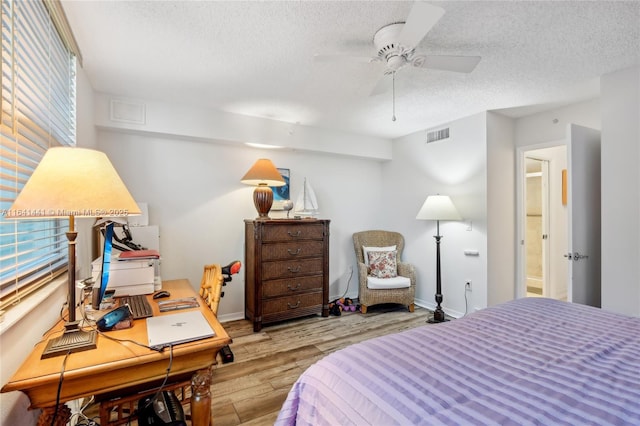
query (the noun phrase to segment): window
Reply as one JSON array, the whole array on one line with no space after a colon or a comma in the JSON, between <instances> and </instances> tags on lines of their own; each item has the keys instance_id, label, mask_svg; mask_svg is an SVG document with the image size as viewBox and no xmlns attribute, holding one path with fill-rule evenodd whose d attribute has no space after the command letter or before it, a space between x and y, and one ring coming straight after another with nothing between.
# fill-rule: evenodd
<instances>
[{"instance_id":1,"label":"window","mask_svg":"<svg viewBox=\"0 0 640 426\"><path fill-rule=\"evenodd\" d=\"M4 213L9 208L48 148L54 146L75 144L75 74L76 60L72 49L77 49L73 40L73 47L69 47L70 32L59 2L50 0L40 1L2 0L2 53L1 64L0 155L0 210ZM0 310L16 303L23 297L51 281L56 276L67 269L67 241L64 233L68 225L67 220L21 220L5 219L3 213L0 218Z\"/></svg>"}]
</instances>

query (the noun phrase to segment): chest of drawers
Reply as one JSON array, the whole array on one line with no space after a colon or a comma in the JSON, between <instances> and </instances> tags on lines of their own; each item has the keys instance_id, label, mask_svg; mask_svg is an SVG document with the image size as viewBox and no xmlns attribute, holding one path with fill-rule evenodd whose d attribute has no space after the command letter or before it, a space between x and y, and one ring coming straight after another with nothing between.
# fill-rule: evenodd
<instances>
[{"instance_id":1,"label":"chest of drawers","mask_svg":"<svg viewBox=\"0 0 640 426\"><path fill-rule=\"evenodd\" d=\"M263 324L319 313L328 317L329 267L329 220L311 219L291 220L283 219L273 220L245 220L245 317L253 322L254 331L260 331Z\"/></svg>"}]
</instances>

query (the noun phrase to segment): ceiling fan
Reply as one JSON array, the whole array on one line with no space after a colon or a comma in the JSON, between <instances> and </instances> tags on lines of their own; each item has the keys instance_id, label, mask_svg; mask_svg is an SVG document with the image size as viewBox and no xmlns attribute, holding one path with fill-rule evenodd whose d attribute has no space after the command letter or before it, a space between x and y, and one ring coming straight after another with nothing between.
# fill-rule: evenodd
<instances>
[{"instance_id":1,"label":"ceiling fan","mask_svg":"<svg viewBox=\"0 0 640 426\"><path fill-rule=\"evenodd\" d=\"M394 23L384 26L376 32L373 38L373 43L377 51L377 55L373 57L338 55L315 55L315 59L319 61L353 61L377 63L381 63L385 65L384 75L392 74L394 79L397 71L409 65L413 67L466 73L470 73L482 59L478 56L423 55L416 52L416 47L431 29L445 13L444 9L418 0L413 6L405 22ZM371 94L375 95L383 92L388 88L383 78L376 86Z\"/></svg>"}]
</instances>

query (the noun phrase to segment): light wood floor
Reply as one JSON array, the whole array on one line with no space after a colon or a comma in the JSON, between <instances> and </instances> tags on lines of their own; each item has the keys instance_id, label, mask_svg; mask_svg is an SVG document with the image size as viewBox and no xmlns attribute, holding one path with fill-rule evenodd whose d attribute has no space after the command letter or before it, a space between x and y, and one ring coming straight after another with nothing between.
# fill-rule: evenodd
<instances>
[{"instance_id":1,"label":"light wood floor","mask_svg":"<svg viewBox=\"0 0 640 426\"><path fill-rule=\"evenodd\" d=\"M371 338L424 325L429 313L426 309L416 308L414 313L409 313L406 307L386 306L373 306L366 315L358 313L344 313L339 317L331 316L327 318L315 316L263 327L262 331L255 334L249 321L236 321L223 324L233 341L230 346L234 354L234 362L216 366L213 374L212 399L212 408L215 426L247 425L273 425L281 406L294 382L307 367L326 355L351 344Z\"/></svg>"}]
</instances>

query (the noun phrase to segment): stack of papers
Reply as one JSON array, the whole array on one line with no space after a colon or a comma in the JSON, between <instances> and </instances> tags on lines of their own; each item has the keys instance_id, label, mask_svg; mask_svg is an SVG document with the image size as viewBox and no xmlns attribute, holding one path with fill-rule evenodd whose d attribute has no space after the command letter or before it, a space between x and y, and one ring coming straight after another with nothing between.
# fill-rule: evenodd
<instances>
[{"instance_id":1,"label":"stack of papers","mask_svg":"<svg viewBox=\"0 0 640 426\"><path fill-rule=\"evenodd\" d=\"M164 312L168 311L184 309L195 308L199 307L199 303L195 297L186 297L188 298L175 299L159 301L158 304L160 312Z\"/></svg>"}]
</instances>

